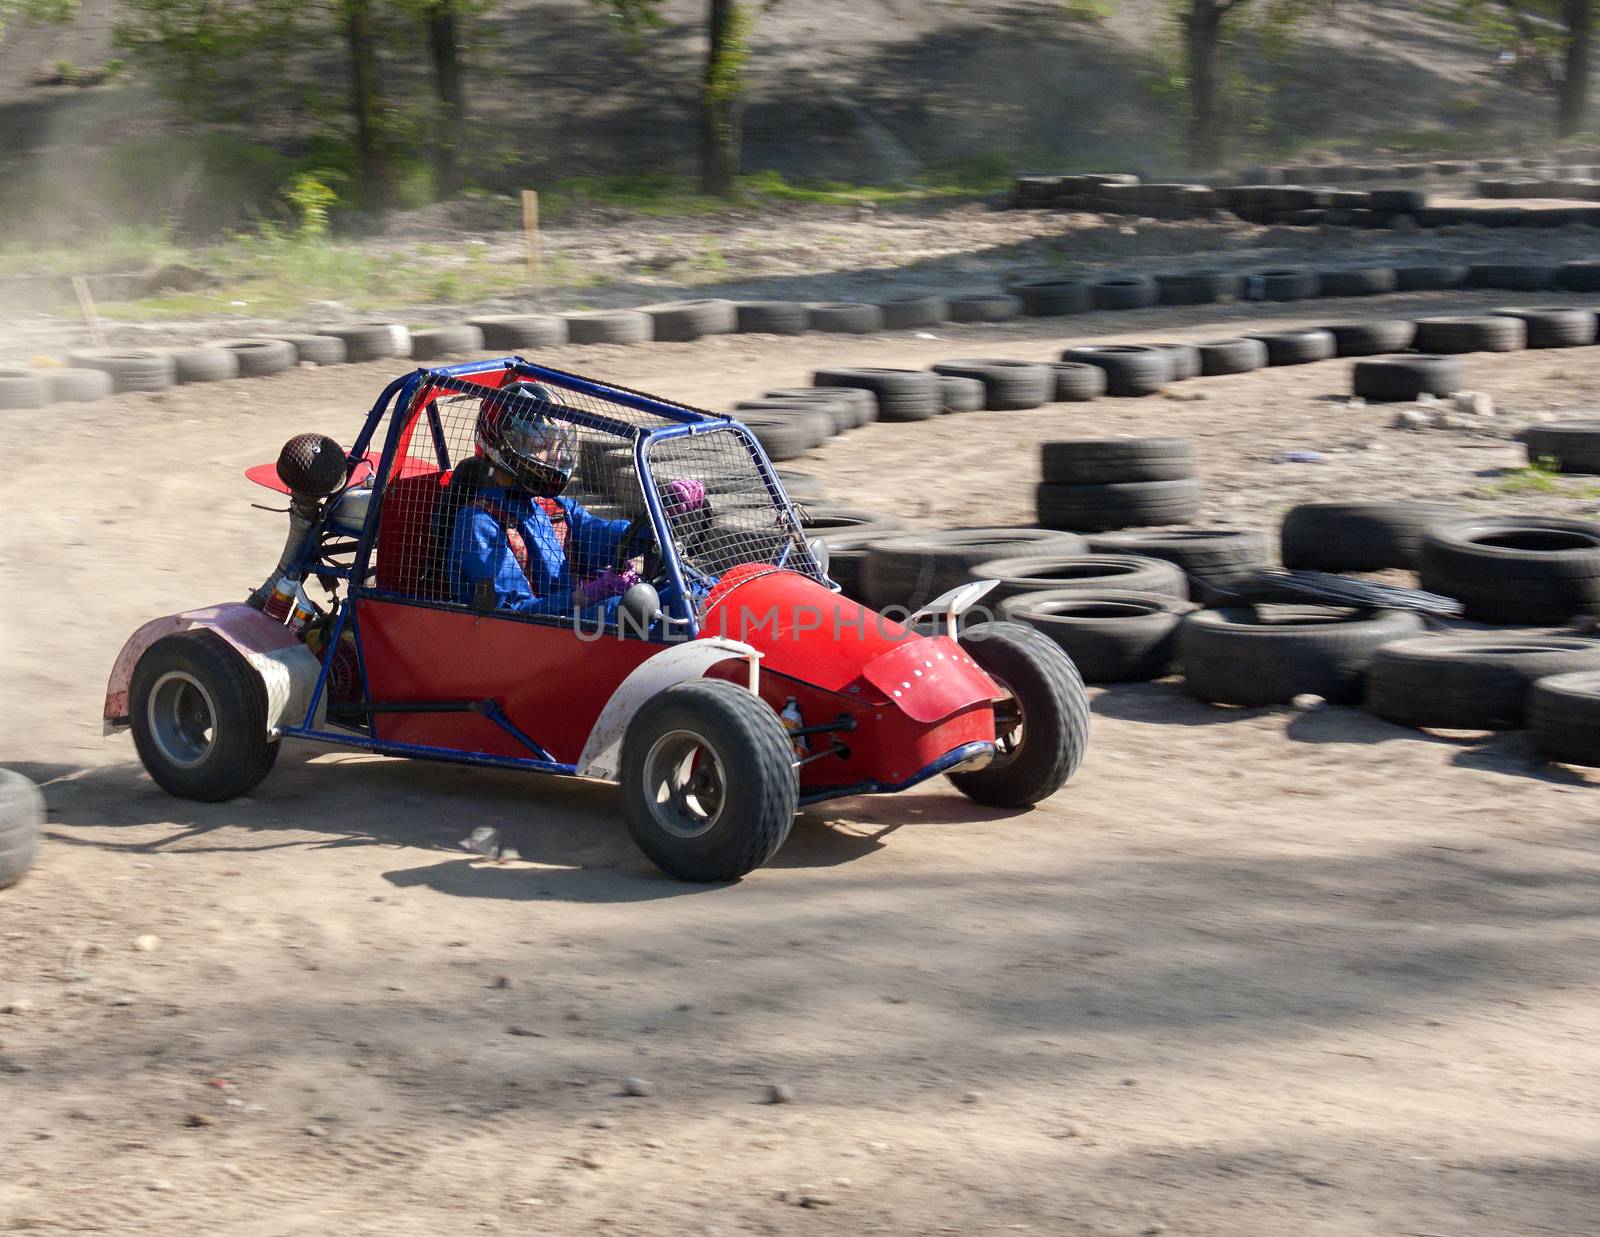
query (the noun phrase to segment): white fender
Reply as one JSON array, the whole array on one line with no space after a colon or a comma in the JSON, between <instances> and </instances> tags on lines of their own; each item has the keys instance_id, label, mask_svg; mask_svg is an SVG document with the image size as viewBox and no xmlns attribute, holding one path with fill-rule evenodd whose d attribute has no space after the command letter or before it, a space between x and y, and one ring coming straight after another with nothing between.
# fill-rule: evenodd
<instances>
[{"instance_id":1,"label":"white fender","mask_svg":"<svg viewBox=\"0 0 1600 1237\"><path fill-rule=\"evenodd\" d=\"M634 715L647 700L678 683L701 678L712 666L732 658L743 658L749 663L749 690L758 690L758 664L762 653L746 643L724 637L708 636L669 647L637 666L612 693L595 724L575 765L577 775L613 781L618 776L622 738Z\"/></svg>"},{"instance_id":2,"label":"white fender","mask_svg":"<svg viewBox=\"0 0 1600 1237\"><path fill-rule=\"evenodd\" d=\"M974 606L998 584L998 580L988 579L975 581L957 586L929 602L906 620L906 627L915 627L921 621L940 616L946 619L946 634L953 638L957 636L957 620L960 615Z\"/></svg>"},{"instance_id":3,"label":"white fender","mask_svg":"<svg viewBox=\"0 0 1600 1237\"><path fill-rule=\"evenodd\" d=\"M169 616L147 622L128 639L114 664L107 689L103 713L103 731L108 735L129 725L129 691L135 664L147 649L164 636L199 628L214 631L238 651L262 679L267 691L267 730L272 735L283 725L299 725L304 719L322 665L290 629L241 602L224 604ZM325 694L313 723L321 724L326 702Z\"/></svg>"}]
</instances>

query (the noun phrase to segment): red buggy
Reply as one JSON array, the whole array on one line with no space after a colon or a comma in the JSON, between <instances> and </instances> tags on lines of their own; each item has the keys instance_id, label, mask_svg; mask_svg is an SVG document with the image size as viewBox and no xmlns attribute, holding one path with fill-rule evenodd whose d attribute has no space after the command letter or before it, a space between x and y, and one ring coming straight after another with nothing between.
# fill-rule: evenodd
<instances>
[{"instance_id":1,"label":"red buggy","mask_svg":"<svg viewBox=\"0 0 1600 1237\"><path fill-rule=\"evenodd\" d=\"M957 588L902 624L843 599L826 576L826 546L810 541L757 441L734 420L509 357L403 376L382 392L350 452L311 434L290 441L279 461L249 475L290 495L291 534L280 564L249 600L155 619L132 635L114 665L104 708L107 731L129 726L149 774L172 794L213 802L248 792L270 771L283 738L334 743L387 754L509 767L618 782L631 836L663 870L687 880L732 880L763 864L787 837L797 805L837 796L898 791L942 773L975 801L1018 808L1046 798L1072 776L1087 743L1087 707L1078 675L1057 646L1023 626L963 621L987 586ZM568 423L579 449L569 497L628 525L611 563L573 563L584 574L632 566L641 577L606 620L574 614L516 614L457 599L448 584L450 528L474 454L473 428L486 401L526 399L501 387L532 379L558 397L546 410ZM692 512L673 506L667 486L685 477L702 483L709 501ZM318 604L306 590L315 581L327 596Z\"/></svg>"}]
</instances>

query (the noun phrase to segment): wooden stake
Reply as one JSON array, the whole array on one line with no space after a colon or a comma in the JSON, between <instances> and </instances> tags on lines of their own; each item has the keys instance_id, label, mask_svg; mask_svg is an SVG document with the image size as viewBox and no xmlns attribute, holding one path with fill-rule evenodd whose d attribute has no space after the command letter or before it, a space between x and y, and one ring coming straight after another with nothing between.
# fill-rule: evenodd
<instances>
[{"instance_id":1,"label":"wooden stake","mask_svg":"<svg viewBox=\"0 0 1600 1237\"><path fill-rule=\"evenodd\" d=\"M539 216L538 195L536 191L524 190L522 194L523 224L526 244L529 276L535 290L535 296L542 299L542 257L539 230Z\"/></svg>"},{"instance_id":2,"label":"wooden stake","mask_svg":"<svg viewBox=\"0 0 1600 1237\"><path fill-rule=\"evenodd\" d=\"M81 314L84 320L93 343L96 348L104 349L108 346L106 338L99 321L95 305L86 279L80 275L73 275L71 280Z\"/></svg>"}]
</instances>

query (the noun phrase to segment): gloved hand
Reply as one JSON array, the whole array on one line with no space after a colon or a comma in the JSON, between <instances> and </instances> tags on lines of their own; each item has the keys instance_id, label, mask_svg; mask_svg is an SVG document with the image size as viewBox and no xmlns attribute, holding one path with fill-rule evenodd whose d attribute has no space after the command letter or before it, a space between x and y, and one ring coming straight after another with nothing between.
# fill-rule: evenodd
<instances>
[{"instance_id":1,"label":"gloved hand","mask_svg":"<svg viewBox=\"0 0 1600 1237\"><path fill-rule=\"evenodd\" d=\"M698 480L690 479L676 479L669 482L663 487L668 513L675 515L682 515L699 510L706 505L706 492L704 484Z\"/></svg>"},{"instance_id":2,"label":"gloved hand","mask_svg":"<svg viewBox=\"0 0 1600 1237\"><path fill-rule=\"evenodd\" d=\"M585 607L594 606L613 597L619 596L632 586L640 582L640 575L631 567L619 573L614 568L608 568L598 576L580 585L577 591Z\"/></svg>"}]
</instances>

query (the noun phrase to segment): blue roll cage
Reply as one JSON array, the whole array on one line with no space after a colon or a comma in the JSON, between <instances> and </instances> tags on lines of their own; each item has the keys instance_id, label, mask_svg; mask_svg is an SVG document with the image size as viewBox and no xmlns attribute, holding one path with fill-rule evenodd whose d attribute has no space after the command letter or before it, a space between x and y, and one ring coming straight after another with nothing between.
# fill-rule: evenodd
<instances>
[{"instance_id":1,"label":"blue roll cage","mask_svg":"<svg viewBox=\"0 0 1600 1237\"><path fill-rule=\"evenodd\" d=\"M562 419L632 441L645 503L673 590L671 622L684 640L699 635L699 620L690 601L677 546L651 477L647 451L657 441L731 429L743 440L776 508L796 516L761 445L747 428L729 416L714 414L509 356L434 369L418 369L391 382L376 400L347 458L353 462L367 455L380 422L389 415L389 426L372 480L372 496L350 568L330 567L317 558L335 503L329 502L293 568L302 576L313 574L345 579L347 587L328 640L315 687L301 722L279 727L279 736L352 747L382 754L572 775L577 766L556 760L503 714L493 700L478 703L477 710L530 751L527 757L511 757L430 745L389 741L351 731L320 728L314 722L326 692L331 665L346 629L353 636L362 702L371 727L373 701L355 603L360 596L431 609L438 603L366 586L386 488L408 412L419 391L437 388L491 397L496 390L471 382L468 376L499 368L536 381L542 380L674 422L664 426L647 427L564 406ZM442 469L450 463L441 421L431 402L427 410L431 438Z\"/></svg>"}]
</instances>

